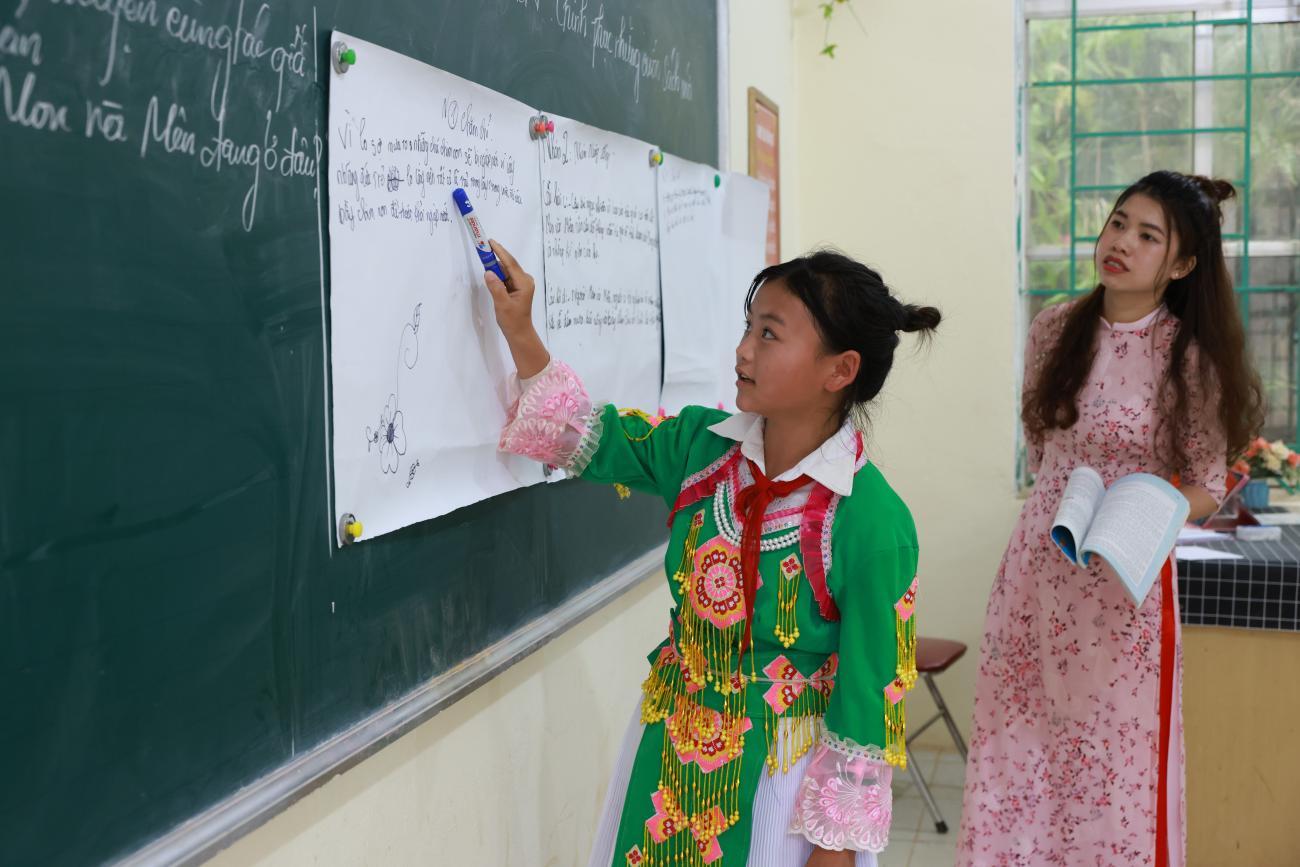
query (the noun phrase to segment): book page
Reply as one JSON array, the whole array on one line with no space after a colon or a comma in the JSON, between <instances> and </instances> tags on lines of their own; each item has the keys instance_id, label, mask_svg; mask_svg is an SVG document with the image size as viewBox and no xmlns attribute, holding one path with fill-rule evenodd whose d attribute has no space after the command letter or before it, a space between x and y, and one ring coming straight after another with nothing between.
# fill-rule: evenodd
<instances>
[{"instance_id":1,"label":"book page","mask_svg":"<svg viewBox=\"0 0 1300 867\"><path fill-rule=\"evenodd\" d=\"M1103 498L1083 545L1083 550L1103 557L1117 573L1136 605L1141 604L1173 547L1190 510L1189 502L1176 488L1158 477L1146 474L1134 474L1116 481Z\"/></svg>"},{"instance_id":2,"label":"book page","mask_svg":"<svg viewBox=\"0 0 1300 867\"><path fill-rule=\"evenodd\" d=\"M1058 508L1051 532L1052 539L1072 562L1079 563L1079 545L1087 534L1095 513L1105 493L1105 485L1099 474L1090 467L1080 466L1072 472ZM1086 556L1083 563L1087 563Z\"/></svg>"}]
</instances>

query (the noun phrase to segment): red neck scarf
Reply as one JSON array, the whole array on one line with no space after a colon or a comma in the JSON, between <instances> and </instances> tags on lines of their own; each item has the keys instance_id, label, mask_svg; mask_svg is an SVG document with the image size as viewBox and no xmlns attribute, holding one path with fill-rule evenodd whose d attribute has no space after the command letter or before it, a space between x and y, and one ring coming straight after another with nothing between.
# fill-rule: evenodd
<instances>
[{"instance_id":1,"label":"red neck scarf","mask_svg":"<svg viewBox=\"0 0 1300 867\"><path fill-rule=\"evenodd\" d=\"M741 649L750 648L752 627L763 520L767 509L772 501L789 495L811 481L807 474L790 481L772 483L751 460L746 459L754 480L753 484L738 493L736 500L737 510L743 516L744 526L741 543L742 580L746 615L744 640Z\"/></svg>"}]
</instances>

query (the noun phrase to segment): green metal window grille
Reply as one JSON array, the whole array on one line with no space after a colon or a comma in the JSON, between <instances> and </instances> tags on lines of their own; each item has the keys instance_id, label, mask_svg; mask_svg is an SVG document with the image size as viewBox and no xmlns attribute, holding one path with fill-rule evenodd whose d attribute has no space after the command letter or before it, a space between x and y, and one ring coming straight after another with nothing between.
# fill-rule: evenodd
<instances>
[{"instance_id":1,"label":"green metal window grille","mask_svg":"<svg viewBox=\"0 0 1300 867\"><path fill-rule=\"evenodd\" d=\"M1119 2L1109 2L1110 14L1089 13L1071 0L1069 17L1028 20L1026 86L1021 98L1028 205L1019 233L1025 256L1022 289L1029 320L1044 307L1088 292L1097 284L1092 259L1095 240L1115 196L1140 176L1158 167L1228 178L1237 187L1238 199L1225 207L1224 243L1253 357L1264 381L1269 412L1264 435L1300 443L1300 156L1300 24L1293 5L1246 2L1231 14L1216 2L1213 9L1144 14L1114 14Z\"/></svg>"}]
</instances>

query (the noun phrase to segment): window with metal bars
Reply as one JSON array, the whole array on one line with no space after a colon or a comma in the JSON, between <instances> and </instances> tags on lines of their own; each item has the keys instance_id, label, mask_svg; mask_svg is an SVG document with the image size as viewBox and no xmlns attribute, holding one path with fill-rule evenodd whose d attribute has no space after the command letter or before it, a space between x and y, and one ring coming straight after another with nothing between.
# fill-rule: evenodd
<instances>
[{"instance_id":1,"label":"window with metal bars","mask_svg":"<svg viewBox=\"0 0 1300 867\"><path fill-rule=\"evenodd\" d=\"M1225 206L1225 252L1239 298L1252 356L1264 382L1268 412L1264 436L1300 443L1300 161L1300 5L1292 0L1261 0L1227 3L1216 0L1024 0L1025 20L1021 43L1021 202L1019 230L1024 331L1040 309L1090 291L1096 284L1092 255L1095 241L1117 193L1150 170L1170 169L1231 179L1240 197Z\"/></svg>"}]
</instances>

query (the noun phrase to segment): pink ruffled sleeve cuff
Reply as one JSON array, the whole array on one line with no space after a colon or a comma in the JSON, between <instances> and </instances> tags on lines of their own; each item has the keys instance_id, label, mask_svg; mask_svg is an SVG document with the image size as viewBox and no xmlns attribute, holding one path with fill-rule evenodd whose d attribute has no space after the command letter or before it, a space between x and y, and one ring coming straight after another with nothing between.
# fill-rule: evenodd
<instances>
[{"instance_id":1,"label":"pink ruffled sleeve cuff","mask_svg":"<svg viewBox=\"0 0 1300 867\"><path fill-rule=\"evenodd\" d=\"M862 746L825 730L801 783L790 830L822 848L835 851L852 850L879 853L887 847L892 813L892 766L886 763L882 749L871 746Z\"/></svg>"},{"instance_id":2,"label":"pink ruffled sleeve cuff","mask_svg":"<svg viewBox=\"0 0 1300 867\"><path fill-rule=\"evenodd\" d=\"M602 430L601 409L594 407L579 377L569 366L553 359L541 373L520 382L522 394L509 410L507 421L500 438L499 449L563 469L572 475L580 475L590 462L599 443Z\"/></svg>"}]
</instances>

